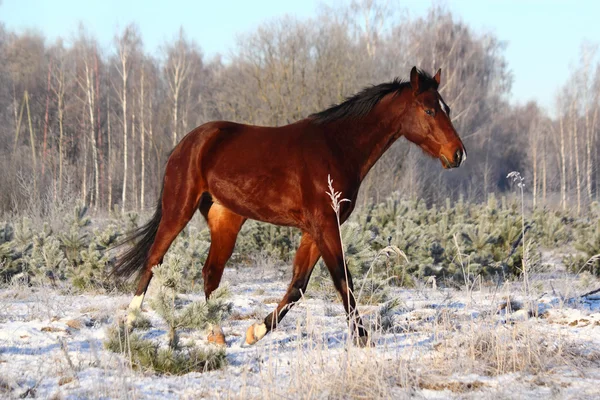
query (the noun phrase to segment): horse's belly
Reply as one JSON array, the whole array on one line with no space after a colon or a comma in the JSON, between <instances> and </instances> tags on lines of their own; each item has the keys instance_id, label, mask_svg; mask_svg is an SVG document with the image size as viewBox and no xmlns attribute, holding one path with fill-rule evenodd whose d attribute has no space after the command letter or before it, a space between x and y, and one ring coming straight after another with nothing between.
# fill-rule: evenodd
<instances>
[{"instance_id":1,"label":"horse's belly","mask_svg":"<svg viewBox=\"0 0 600 400\"><path fill-rule=\"evenodd\" d=\"M209 183L209 191L214 200L234 212L247 218L279 225L301 227L303 219L303 210L301 202L302 197L299 188L288 184L275 185L271 182L263 182L266 184L231 182L217 180Z\"/></svg>"}]
</instances>

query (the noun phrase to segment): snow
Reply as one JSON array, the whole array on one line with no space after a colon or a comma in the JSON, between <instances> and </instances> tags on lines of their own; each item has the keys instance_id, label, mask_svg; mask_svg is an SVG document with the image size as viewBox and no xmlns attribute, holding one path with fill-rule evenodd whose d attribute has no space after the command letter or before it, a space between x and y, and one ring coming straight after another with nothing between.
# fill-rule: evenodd
<instances>
[{"instance_id":1,"label":"snow","mask_svg":"<svg viewBox=\"0 0 600 400\"><path fill-rule=\"evenodd\" d=\"M594 398L600 394L600 295L567 301L558 293L546 293L534 299L533 314L526 305L518 311L499 308L508 296L522 305L529 302L522 292L508 286L504 289L488 287L473 291L419 287L415 289L390 288L391 297L401 299L401 305L393 316L394 326L385 332L377 328L371 337L376 347L363 349L348 345L348 330L341 303L310 292L288 314L277 329L253 346L245 348L241 345L247 327L266 316L285 292L290 275L284 270L246 267L226 269L224 280L230 283L234 314L222 323L227 339L227 366L222 370L178 376L169 376L131 369L126 356L111 353L102 347L109 326L124 314L131 297L124 295L73 295L49 288L8 287L0 290L0 398L15 398L26 395L42 398L258 398L296 397L311 398L342 397L414 397L430 399L457 398ZM468 355L479 336L485 339L487 331L501 343L503 332L514 332L528 338L553 365L543 372L529 368L500 374L488 373L477 364L485 360L470 359ZM142 310L152 321L152 329L143 333L145 337L165 338L165 325L146 302ZM360 308L366 322L375 323L379 306L365 305ZM205 341L207 332L181 331L182 340ZM506 352L512 351L508 342Z\"/></svg>"}]
</instances>

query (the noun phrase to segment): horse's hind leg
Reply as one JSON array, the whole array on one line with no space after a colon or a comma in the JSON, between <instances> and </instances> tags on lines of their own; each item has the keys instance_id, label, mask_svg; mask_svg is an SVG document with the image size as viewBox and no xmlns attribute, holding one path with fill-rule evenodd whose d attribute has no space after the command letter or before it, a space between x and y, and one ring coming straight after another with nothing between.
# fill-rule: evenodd
<instances>
[{"instance_id":1,"label":"horse's hind leg","mask_svg":"<svg viewBox=\"0 0 600 400\"><path fill-rule=\"evenodd\" d=\"M295 303L301 299L301 297L305 292L313 269L320 256L319 250L312 237L307 233L303 233L299 247L294 258L293 277L285 295L273 312L266 317L263 323L256 323L250 326L246 333L245 343L250 345L255 343L277 326L277 325Z\"/></svg>"},{"instance_id":2,"label":"horse's hind leg","mask_svg":"<svg viewBox=\"0 0 600 400\"><path fill-rule=\"evenodd\" d=\"M149 251L147 260L140 277L134 297L129 307L129 312L127 320L128 326L132 326L135 319L135 315L137 310L141 309L144 297L153 275L152 268L162 262L164 256L175 239L191 219L198 206L201 194L199 190L186 190L185 185L178 184L176 180L169 180L165 179L165 183L161 199L162 215L154 241Z\"/></svg>"},{"instance_id":3,"label":"horse's hind leg","mask_svg":"<svg viewBox=\"0 0 600 400\"><path fill-rule=\"evenodd\" d=\"M200 210L206 219L211 233L211 243L208 256L206 260L202 271L204 282L204 288L206 299L208 300L213 291L217 289L221 280L226 262L228 261L232 254L238 234L242 226L246 219L217 203L209 203L203 200L200 206ZM213 326L209 335L208 341L223 345L225 344L225 338L222 330L220 326Z\"/></svg>"}]
</instances>

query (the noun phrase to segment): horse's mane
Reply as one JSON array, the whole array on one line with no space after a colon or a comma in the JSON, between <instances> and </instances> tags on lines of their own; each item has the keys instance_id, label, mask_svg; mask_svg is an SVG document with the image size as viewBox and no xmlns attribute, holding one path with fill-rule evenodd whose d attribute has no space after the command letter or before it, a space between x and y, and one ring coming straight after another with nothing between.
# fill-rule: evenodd
<instances>
[{"instance_id":1,"label":"horse's mane","mask_svg":"<svg viewBox=\"0 0 600 400\"><path fill-rule=\"evenodd\" d=\"M318 124L324 124L348 118L357 119L366 115L387 95L392 93L396 94L407 88L411 87L410 82L403 81L398 78L396 78L390 82L375 85L365 88L353 96L347 98L340 104L334 105L327 109L310 115L313 123ZM426 72L418 70L419 76L419 85L420 91L424 91L433 88L437 89L437 82Z\"/></svg>"}]
</instances>

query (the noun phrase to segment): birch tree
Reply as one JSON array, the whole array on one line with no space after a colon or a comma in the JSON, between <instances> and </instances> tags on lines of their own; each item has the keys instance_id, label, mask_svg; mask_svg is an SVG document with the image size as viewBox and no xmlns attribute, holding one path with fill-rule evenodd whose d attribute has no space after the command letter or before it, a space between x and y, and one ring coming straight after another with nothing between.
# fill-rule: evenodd
<instances>
[{"instance_id":1,"label":"birch tree","mask_svg":"<svg viewBox=\"0 0 600 400\"><path fill-rule=\"evenodd\" d=\"M122 33L115 38L115 43L117 47L117 61L116 66L120 79L118 87L118 92L121 108L121 116L123 139L123 178L121 203L121 212L124 213L127 206L127 188L128 166L128 96L130 81L130 73L134 56L141 44L141 42L136 25L130 24L124 29Z\"/></svg>"},{"instance_id":2,"label":"birch tree","mask_svg":"<svg viewBox=\"0 0 600 400\"><path fill-rule=\"evenodd\" d=\"M178 37L174 43L166 45L164 49L165 57L165 65L164 70L165 78L168 84L169 92L172 108L171 114L172 118L172 145L173 147L178 143L179 113L180 97L184 86L190 73L191 67L191 61L189 55L190 45L187 40L182 27L180 29Z\"/></svg>"}]
</instances>

